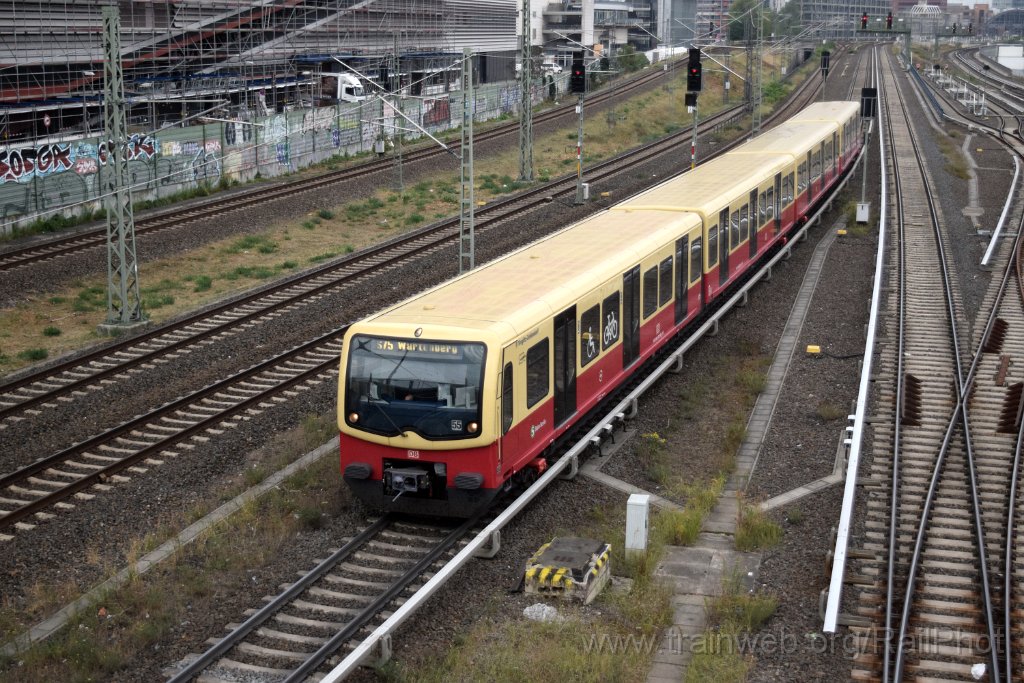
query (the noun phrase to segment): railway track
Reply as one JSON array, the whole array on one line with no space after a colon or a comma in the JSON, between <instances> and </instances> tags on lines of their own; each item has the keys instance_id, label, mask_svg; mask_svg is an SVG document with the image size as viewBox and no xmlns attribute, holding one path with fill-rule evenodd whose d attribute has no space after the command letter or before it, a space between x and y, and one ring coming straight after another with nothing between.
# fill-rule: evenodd
<instances>
[{"instance_id":1,"label":"railway track","mask_svg":"<svg viewBox=\"0 0 1024 683\"><path fill-rule=\"evenodd\" d=\"M478 517L449 528L385 516L367 524L364 529L291 585L281 586L282 592L277 597L267 597L263 608L250 610L244 623L229 626L225 637L209 640L210 650L190 657L168 672L172 683L185 683L201 673L204 681L237 680L258 676L265 680L303 681L330 657L353 650L365 631L391 615L387 610L413 592L432 576L438 565L450 557L473 528L478 525Z\"/></svg>"},{"instance_id":2,"label":"railway track","mask_svg":"<svg viewBox=\"0 0 1024 683\"><path fill-rule=\"evenodd\" d=\"M356 255L326 265L135 337L22 376L15 380L0 384L0 432L13 419L19 419L27 411L47 406L58 398L79 395L101 382L115 381L125 371L181 352L267 320L268 316L281 314L307 301L350 284L373 269L398 265L401 259L414 257L450 242L458 225L457 219L450 219L364 250ZM537 205L537 198L565 194L575 189L575 175L554 183L499 200L477 210L478 229L485 230L493 223ZM588 168L588 179L596 181L689 142L689 131L679 131L668 138ZM700 125L701 130L710 130L739 115L740 106L709 118ZM808 80L793 99L800 106L807 102L811 84ZM789 106L771 118L783 120L794 107ZM728 145L716 153L728 150Z\"/></svg>"},{"instance_id":3,"label":"railway track","mask_svg":"<svg viewBox=\"0 0 1024 683\"><path fill-rule=\"evenodd\" d=\"M335 377L343 327L186 396L0 477L0 539L7 540L73 508L109 487L171 459L285 401L296 393ZM140 345L120 345L66 368L54 368L47 376L5 388L0 400L6 403L0 428L10 419L24 419L28 411L86 394L91 386L112 381L133 366L145 366L253 324L359 278L455 241L459 233L454 220L367 253L358 270L349 259L264 293L252 301L243 301L143 336ZM554 187L538 188L487 207L493 213L478 224L479 229L488 229L509 216L543 202L553 192L572 192L576 180L566 179ZM594 179L621 172L689 141L684 132L588 170L588 175ZM729 112L707 121L708 126L718 125L736 114Z\"/></svg>"},{"instance_id":4,"label":"railway track","mask_svg":"<svg viewBox=\"0 0 1024 683\"><path fill-rule=\"evenodd\" d=\"M890 61L885 64L883 113L889 127L890 166L899 197L892 221L899 229L897 249L890 253L891 270L900 280L889 284L889 345L882 350L879 367L885 376L894 377L894 387L879 391L887 412L883 422L874 426L873 486L866 502L864 544L849 570L861 586L858 613L862 619L851 628L868 647L856 656L853 674L856 680L975 680L985 670L990 680L1000 681L1001 605L993 575L1002 572L1007 525L1010 459L1020 426L1002 415L1008 394L1005 383L1020 371L1011 367L1010 356L1024 352L1024 315L1015 297L994 296L992 314L978 336L980 350L974 355L962 347L968 325L959 304L933 192Z\"/></svg>"},{"instance_id":5,"label":"railway track","mask_svg":"<svg viewBox=\"0 0 1024 683\"><path fill-rule=\"evenodd\" d=\"M58 398L80 395L99 383L114 381L128 369L152 363L158 359L180 353L266 321L303 305L314 298L325 296L383 269L396 268L404 262L453 243L458 239L459 221L454 217L363 250L351 256L306 272L274 285L124 341L46 368L0 386L0 432L10 419L18 419L26 411L49 405ZM576 178L572 176L498 200L476 210L476 231L483 232L504 220L547 203L549 197L575 192ZM588 179L601 181L689 143L688 132L680 133L588 168ZM703 124L708 131L739 115L735 108L710 118Z\"/></svg>"},{"instance_id":6,"label":"railway track","mask_svg":"<svg viewBox=\"0 0 1024 683\"><path fill-rule=\"evenodd\" d=\"M0 541L11 540L15 531L28 531L38 524L76 507L75 501L87 501L116 484L128 481L131 475L140 475L230 430L304 391L336 376L343 328L301 346L106 431L57 453L42 458L27 466L0 476Z\"/></svg>"},{"instance_id":7,"label":"railway track","mask_svg":"<svg viewBox=\"0 0 1024 683\"><path fill-rule=\"evenodd\" d=\"M366 624L385 615L380 610L397 603L394 596L405 596L411 601L393 621L408 617L409 605L422 605L437 587L436 579L449 580L461 563L457 561L445 567L445 575L424 583L436 561L427 556L419 560L420 574L391 572L406 585L424 585L411 596L412 588L387 587L390 597L376 591L383 583L373 589L380 606L364 611L356 609L349 601L358 601L360 606L371 598L347 594L338 586L364 586L367 580L335 575L329 585L309 596L307 585L323 583L324 567L339 566L338 557L350 554L374 531L369 529L292 586L283 586L280 596L264 598L265 608L247 611L248 620L231 630L227 637L208 640L211 648L202 655L190 657L169 671L170 683L184 683L202 674L202 681L237 680L245 675L298 683L323 672L318 668L326 661L346 660L341 666L349 665L378 635L377 630L361 644L352 639L355 632L370 633ZM613 433L615 426L621 426L636 409L636 398L662 374L677 366L682 353L715 323L711 318L723 315L727 307L702 318L677 340L679 345L664 349L654 358L648 360L627 386L618 390L587 418L571 437L561 440L552 459L558 462L537 483L510 504L496 522L506 523L528 500L568 466L573 477L576 460ZM423 536L423 532L402 536L402 545L381 544L383 552L403 554L405 544ZM452 547L460 545L476 522L471 520L451 533ZM470 543L478 545L481 538L491 538L496 524L491 524ZM780 248L764 269L785 256L786 248ZM353 620L332 619L339 606L347 610L342 616ZM737 290L729 305L742 301L741 292ZM380 562L385 558L364 556L369 562ZM371 576L380 577L380 569L373 568ZM440 535L428 529L431 540ZM460 551L462 557L475 545ZM824 206L832 197L820 201ZM384 526L383 517L376 525Z\"/></svg>"},{"instance_id":8,"label":"railway track","mask_svg":"<svg viewBox=\"0 0 1024 683\"><path fill-rule=\"evenodd\" d=\"M216 199L188 208L178 208L136 222L136 236L149 235L182 227L200 220L205 220L231 212L255 208L263 204L376 174L393 172L395 161L389 157L384 159L375 159L350 168L333 171L311 178L287 181L268 187L262 187ZM107 245L105 227L0 252L0 272L66 256ZM656 70L599 92L588 99L588 106L597 106L669 77L671 72ZM443 158L448 152L431 144L412 148L403 155L402 162L408 164ZM513 121L476 133L473 144L479 144L518 133L518 123ZM534 124L539 125L572 115L575 104L568 103L539 113L534 118ZM461 145L457 141L449 144L450 149L457 150Z\"/></svg>"},{"instance_id":9,"label":"railway track","mask_svg":"<svg viewBox=\"0 0 1024 683\"><path fill-rule=\"evenodd\" d=\"M18 419L25 411L46 406L61 397L81 395L100 382L110 382L130 368L151 363L161 358L186 351L194 346L257 324L303 303L347 285L376 269L394 267L402 262L452 242L457 234L458 220L450 219L364 250L357 254L288 279L277 284L127 340L23 376L0 386L0 432L9 420ZM575 177L566 177L555 183L494 202L477 210L478 229L484 231L497 222L533 207L548 197L570 192L575 189ZM651 144L588 169L588 178L600 180L687 143L689 133L681 131L667 140ZM736 108L703 121L702 129L711 130L739 114Z\"/></svg>"}]
</instances>

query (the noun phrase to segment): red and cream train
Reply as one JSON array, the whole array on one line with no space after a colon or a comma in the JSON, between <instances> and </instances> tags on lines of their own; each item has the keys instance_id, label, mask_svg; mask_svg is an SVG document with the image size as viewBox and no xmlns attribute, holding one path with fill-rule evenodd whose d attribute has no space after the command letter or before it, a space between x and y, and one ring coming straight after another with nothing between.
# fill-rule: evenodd
<instances>
[{"instance_id":1,"label":"red and cream train","mask_svg":"<svg viewBox=\"0 0 1024 683\"><path fill-rule=\"evenodd\" d=\"M338 397L341 466L344 479L358 498L375 508L435 515L466 516L516 478L530 478L544 470L550 446L566 431L781 240L851 165L862 144L858 104L850 102L825 102L809 106L797 116L724 155L493 262L422 293L351 326L344 339Z\"/></svg>"}]
</instances>

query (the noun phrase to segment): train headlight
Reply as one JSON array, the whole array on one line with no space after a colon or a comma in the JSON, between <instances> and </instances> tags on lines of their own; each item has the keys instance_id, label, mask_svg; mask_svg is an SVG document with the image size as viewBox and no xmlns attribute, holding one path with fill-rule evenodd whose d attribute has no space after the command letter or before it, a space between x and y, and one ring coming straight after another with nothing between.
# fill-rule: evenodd
<instances>
[{"instance_id":1,"label":"train headlight","mask_svg":"<svg viewBox=\"0 0 1024 683\"><path fill-rule=\"evenodd\" d=\"M348 415L348 421L351 423L357 423L359 420L359 415L357 412L353 412Z\"/></svg>"},{"instance_id":2,"label":"train headlight","mask_svg":"<svg viewBox=\"0 0 1024 683\"><path fill-rule=\"evenodd\" d=\"M467 426L467 432L473 434L477 433L479 426L476 422L470 422Z\"/></svg>"}]
</instances>

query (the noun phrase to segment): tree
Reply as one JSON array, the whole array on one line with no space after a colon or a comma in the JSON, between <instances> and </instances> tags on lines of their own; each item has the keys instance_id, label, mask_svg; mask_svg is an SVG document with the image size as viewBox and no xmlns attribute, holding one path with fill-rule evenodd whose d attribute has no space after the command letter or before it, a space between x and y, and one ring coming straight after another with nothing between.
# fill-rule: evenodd
<instances>
[{"instance_id":1,"label":"tree","mask_svg":"<svg viewBox=\"0 0 1024 683\"><path fill-rule=\"evenodd\" d=\"M625 45L619 48L617 58L618 64L621 70L625 72L630 72L637 71L645 67L650 63L647 57L642 53L637 53L634 47L629 45Z\"/></svg>"},{"instance_id":2,"label":"tree","mask_svg":"<svg viewBox=\"0 0 1024 683\"><path fill-rule=\"evenodd\" d=\"M762 6L761 14L762 18L763 35L767 37L772 34L777 16L763 0L735 0L730 4L729 16L730 20L728 35L730 40L740 41L746 39L748 30L752 39L756 37L757 6L760 2ZM795 5L791 1L788 5Z\"/></svg>"}]
</instances>

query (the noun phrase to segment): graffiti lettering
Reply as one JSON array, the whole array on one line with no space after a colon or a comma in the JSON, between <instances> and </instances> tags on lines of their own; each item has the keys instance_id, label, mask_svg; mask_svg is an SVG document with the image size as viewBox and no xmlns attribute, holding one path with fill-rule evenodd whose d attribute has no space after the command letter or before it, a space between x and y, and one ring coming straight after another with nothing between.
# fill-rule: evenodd
<instances>
[{"instance_id":1,"label":"graffiti lettering","mask_svg":"<svg viewBox=\"0 0 1024 683\"><path fill-rule=\"evenodd\" d=\"M192 166L193 178L198 181L205 180L217 180L220 176L220 164L214 153L203 150L197 153L192 162Z\"/></svg>"},{"instance_id":2,"label":"graffiti lettering","mask_svg":"<svg viewBox=\"0 0 1024 683\"><path fill-rule=\"evenodd\" d=\"M157 141L149 135L141 136L134 133L124 146L124 149L127 160L145 160L155 156ZM109 154L109 150L113 144L113 141L109 140L100 143L97 153L99 161L101 165L106 165Z\"/></svg>"},{"instance_id":3,"label":"graffiti lettering","mask_svg":"<svg viewBox=\"0 0 1024 683\"><path fill-rule=\"evenodd\" d=\"M28 182L34 176L44 177L51 174L70 170L74 165L74 153L70 145L57 143L44 145L40 147L0 152L0 184L8 182Z\"/></svg>"}]
</instances>

